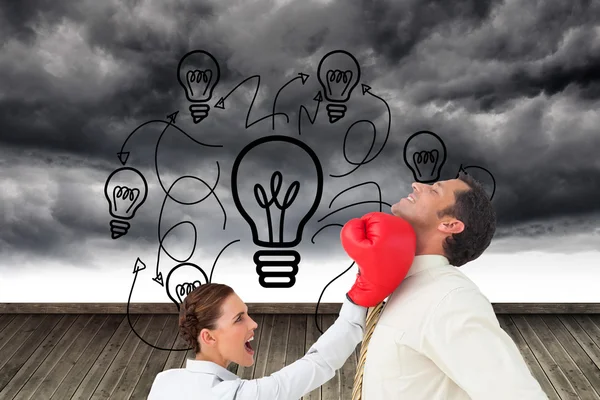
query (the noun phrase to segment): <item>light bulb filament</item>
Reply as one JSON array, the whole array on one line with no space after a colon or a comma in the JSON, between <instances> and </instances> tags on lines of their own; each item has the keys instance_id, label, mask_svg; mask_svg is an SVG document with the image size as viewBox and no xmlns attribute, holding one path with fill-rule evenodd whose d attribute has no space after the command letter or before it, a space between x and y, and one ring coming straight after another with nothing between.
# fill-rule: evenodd
<instances>
[{"instance_id":1,"label":"light bulb filament","mask_svg":"<svg viewBox=\"0 0 600 400\"><path fill-rule=\"evenodd\" d=\"M433 174L439 160L439 153L437 149L429 151L421 151L413 153L413 162L417 171L420 177L422 174L419 168L419 164L426 164L432 161L433 165L430 174Z\"/></svg>"},{"instance_id":2,"label":"light bulb filament","mask_svg":"<svg viewBox=\"0 0 600 400\"><path fill-rule=\"evenodd\" d=\"M131 202L129 206L125 212L128 213L131 209L137 200L140 194L140 190L135 188L131 189L125 186L115 186L113 193L113 197L114 211L118 213L118 204L117 199L128 200Z\"/></svg>"},{"instance_id":3,"label":"light bulb filament","mask_svg":"<svg viewBox=\"0 0 600 400\"><path fill-rule=\"evenodd\" d=\"M206 85L202 94L205 95L209 87L212 80L213 73L210 69L205 70L201 70L195 69L197 70L191 70L187 71L186 76L187 85L189 90L192 97L194 96L194 91L191 83L199 83L203 82L207 84Z\"/></svg>"},{"instance_id":4,"label":"light bulb filament","mask_svg":"<svg viewBox=\"0 0 600 400\"><path fill-rule=\"evenodd\" d=\"M344 85L340 94L340 96L344 96L349 87L352 80L353 72L350 70L343 71L339 70L328 70L326 74L327 90L328 88L329 95L333 95L333 92L331 84L334 83L339 84L341 81ZM340 89L336 87L336 89Z\"/></svg>"},{"instance_id":5,"label":"light bulb filament","mask_svg":"<svg viewBox=\"0 0 600 400\"><path fill-rule=\"evenodd\" d=\"M176 288L175 288L177 296L180 302L182 302L185 298L188 295L196 288L201 286L201 282L199 280L195 280L195 281L191 283L185 282L181 284L176 285Z\"/></svg>"},{"instance_id":6,"label":"light bulb filament","mask_svg":"<svg viewBox=\"0 0 600 400\"><path fill-rule=\"evenodd\" d=\"M271 197L268 198L265 190L261 184L255 184L254 189L255 198L259 206L265 210L267 222L269 241L273 243L273 230L271 213L270 209L273 204L280 210L279 229L279 241L283 243L284 223L286 210L289 208L296 198L299 192L300 184L297 180L293 182L285 193L282 204L280 203L278 197L281 190L282 182L282 173L276 170L271 177L270 184Z\"/></svg>"}]
</instances>

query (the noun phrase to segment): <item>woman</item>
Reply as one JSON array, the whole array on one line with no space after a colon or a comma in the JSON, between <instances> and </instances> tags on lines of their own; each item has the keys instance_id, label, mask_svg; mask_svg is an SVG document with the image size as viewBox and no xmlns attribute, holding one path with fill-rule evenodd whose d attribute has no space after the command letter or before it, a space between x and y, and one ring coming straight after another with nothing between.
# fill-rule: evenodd
<instances>
[{"instance_id":1,"label":"woman","mask_svg":"<svg viewBox=\"0 0 600 400\"><path fill-rule=\"evenodd\" d=\"M247 313L247 307L230 286L222 284L210 283L197 288L187 295L180 309L179 326L181 335L194 350L196 354L195 360L188 359L185 368L167 370L158 374L150 391L148 400L218 400L232 399L275 400L297 400L334 377L335 371L342 367L363 337L367 308L353 304L347 294L336 321L316 342L302 358L267 377L251 380L243 380L226 369L230 361L246 367L254 363L254 351L251 344L257 324Z\"/></svg>"}]
</instances>

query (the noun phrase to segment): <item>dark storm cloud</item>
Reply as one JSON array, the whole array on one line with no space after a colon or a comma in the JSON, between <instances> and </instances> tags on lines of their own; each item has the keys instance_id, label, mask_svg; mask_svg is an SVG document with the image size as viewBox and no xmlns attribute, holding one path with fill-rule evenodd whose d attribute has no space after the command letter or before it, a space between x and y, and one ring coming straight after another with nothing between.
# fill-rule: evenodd
<instances>
[{"instance_id":1,"label":"dark storm cloud","mask_svg":"<svg viewBox=\"0 0 600 400\"><path fill-rule=\"evenodd\" d=\"M328 252L327 246L339 246L339 228L333 227L319 235L320 247L310 244L310 236L329 223L338 224L379 207L370 203L335 213L319 222L326 215L353 202L378 199L374 184L349 191L328 206L336 194L356 184L375 180L381 187L383 200L391 204L406 194L413 179L402 158L405 139L418 130L429 129L442 136L449 154L441 179L453 178L460 165L481 165L492 171L498 184L494 200L500 220L498 236L562 234L565 230L550 228L512 229L514 225L550 218L573 217L597 211L599 168L595 161L600 145L595 113L598 88L598 32L592 23L600 15L594 2L511 3L462 1L449 8L442 2L290 2L282 6L272 1L233 6L230 2L85 2L75 5L65 2L12 2L2 6L2 31L7 39L0 57L0 131L3 194L2 250L62 255L95 251L83 242L109 240L108 204L102 193L105 179L119 164L117 154L129 133L142 123L179 111L176 124L195 140L224 147L206 148L172 128L162 138L157 158L164 187L186 174L197 176L214 186L219 161L220 177L216 191L227 215L227 230L223 230L223 212L213 196L191 207L167 200L160 234L181 221L192 221L198 229L198 247L214 255L230 240L241 238L246 249L251 246L249 226L238 214L231 196L230 168L238 152L253 139L273 133L299 137L316 150L326 175L321 206L306 228L303 243L314 252ZM361 161L376 135L372 155L382 146L387 123L385 103L356 87L343 120L329 125L324 101L314 126L302 111L302 136L297 136L300 104L312 115L317 104L313 99L321 88L316 77L318 61L327 52L338 48L350 51L361 63L362 81L390 104L393 130L380 157L348 177L337 179L328 174L343 174L354 168L344 160ZM126 236L119 240L124 246L157 243L157 222L164 195L154 172L154 150L165 124L147 125L128 140L124 150L131 152L128 164L140 169L148 179L150 194ZM210 51L220 63L221 77L210 105L209 117L197 125L191 123L189 104L177 79L177 63L187 51L200 48ZM261 75L260 90L248 118L250 123L271 113L276 92L301 71L311 76L304 85L296 79L278 95L276 111L288 114L289 125L278 115L274 132L269 119L246 129L246 119L257 81L249 80L226 99L224 111L213 105L247 77ZM294 161L289 154L278 152L254 160L252 167L261 178ZM193 201L209 194L204 184L189 179L178 186L176 198ZM190 244L189 226L173 232L168 243ZM296 175L302 184L312 182L312 172L295 165ZM344 144L345 131L358 119L374 121L376 134L368 123L356 124Z\"/></svg>"}]
</instances>

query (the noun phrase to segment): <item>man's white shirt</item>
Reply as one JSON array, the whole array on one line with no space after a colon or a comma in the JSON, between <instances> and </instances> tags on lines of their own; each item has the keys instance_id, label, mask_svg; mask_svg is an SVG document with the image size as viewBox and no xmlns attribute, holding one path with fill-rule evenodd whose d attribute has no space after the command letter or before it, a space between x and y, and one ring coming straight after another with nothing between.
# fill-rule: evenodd
<instances>
[{"instance_id":1,"label":"man's white shirt","mask_svg":"<svg viewBox=\"0 0 600 400\"><path fill-rule=\"evenodd\" d=\"M456 400L471 399L478 400L511 399L528 400L549 399L532 375L518 349L510 337L500 326L490 302L470 279L440 255L422 255L416 257L404 281L389 297L369 343L363 378L363 400L403 399L420 400Z\"/></svg>"}]
</instances>

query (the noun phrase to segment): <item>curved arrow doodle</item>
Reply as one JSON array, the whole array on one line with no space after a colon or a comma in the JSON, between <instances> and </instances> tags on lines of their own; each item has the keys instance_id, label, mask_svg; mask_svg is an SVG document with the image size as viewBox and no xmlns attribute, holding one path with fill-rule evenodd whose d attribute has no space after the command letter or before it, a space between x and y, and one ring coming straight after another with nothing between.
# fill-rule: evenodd
<instances>
[{"instance_id":1,"label":"curved arrow doodle","mask_svg":"<svg viewBox=\"0 0 600 400\"><path fill-rule=\"evenodd\" d=\"M293 78L284 84L277 92L274 98L272 109L272 130L275 130L275 109L277 100L280 93L284 88L293 82L298 79L301 79L302 83L303 86L307 80L309 76L309 75L302 73L298 73L298 76ZM289 124L289 118L288 116L287 121Z\"/></svg>"},{"instance_id":2,"label":"curved arrow doodle","mask_svg":"<svg viewBox=\"0 0 600 400\"><path fill-rule=\"evenodd\" d=\"M286 117L286 122L289 123L289 116L284 113L269 114L249 124L249 116L257 96L260 86L260 75L254 75L245 79L237 85L228 93L223 97L220 98L214 107L221 109L225 109L225 100L237 89L243 85L243 84L252 79L258 79L256 87L253 98L251 102L246 115L245 128L247 129L259 122L268 118L273 117L273 119L275 115L282 115Z\"/></svg>"},{"instance_id":3,"label":"curved arrow doodle","mask_svg":"<svg viewBox=\"0 0 600 400\"><path fill-rule=\"evenodd\" d=\"M304 111L309 120L311 124L314 124L318 114L320 105L323 100L323 98L321 92L319 91L315 97L312 99L317 102L317 104L313 117L311 118L310 114L307 109L304 105L301 105L299 110L298 117L298 134L301 135L301 127L302 111Z\"/></svg>"},{"instance_id":4,"label":"curved arrow doodle","mask_svg":"<svg viewBox=\"0 0 600 400\"><path fill-rule=\"evenodd\" d=\"M331 177L338 178L344 177L354 172L361 166L367 164L375 159L381 152L384 148L389 137L391 126L391 111L387 102L382 98L372 93L369 85L362 84L362 95L368 94L382 101L386 106L388 117L388 123L385 138L378 152L370 158L369 157L375 143L376 135L376 127L371 121L365 120L357 121L350 126L346 132L344 139L343 149L345 161L354 166L356 167L345 174L337 175L330 174ZM366 122L372 125L374 134L373 137L373 141L363 160L358 162L354 162L349 160L346 154L346 144L349 133L353 126L361 122Z\"/></svg>"}]
</instances>

